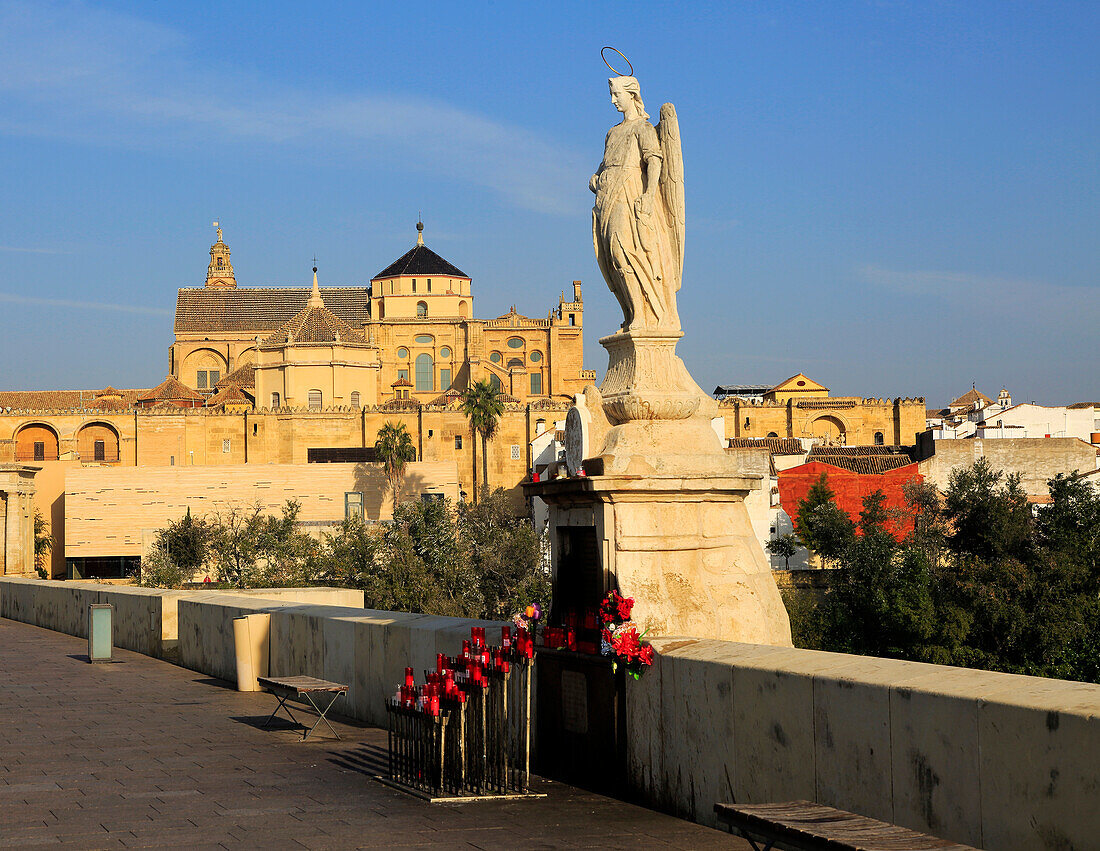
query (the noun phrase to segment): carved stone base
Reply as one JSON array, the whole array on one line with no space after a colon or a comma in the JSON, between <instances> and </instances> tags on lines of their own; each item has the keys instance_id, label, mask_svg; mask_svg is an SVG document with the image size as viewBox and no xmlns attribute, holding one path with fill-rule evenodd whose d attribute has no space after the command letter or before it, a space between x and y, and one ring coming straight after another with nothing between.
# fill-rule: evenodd
<instances>
[{"instance_id":1,"label":"carved stone base","mask_svg":"<svg viewBox=\"0 0 1100 851\"><path fill-rule=\"evenodd\" d=\"M668 334L640 331L618 333L599 339L610 355L608 369L600 389L607 418L612 424L653 420L683 420L698 414L713 416L717 409L716 404L694 381L682 361L674 352L682 333Z\"/></svg>"},{"instance_id":2,"label":"carved stone base","mask_svg":"<svg viewBox=\"0 0 1100 851\"><path fill-rule=\"evenodd\" d=\"M551 544L556 582L561 581L565 571L579 569L577 564L564 565L558 544L564 530L591 529L599 556L604 591L614 587L636 600L632 618L650 636L679 636L791 646L790 624L768 562L753 532L743 497L760 485L759 476L712 475L681 478L654 476L599 476L525 485L525 489L545 500L550 506Z\"/></svg>"}]
</instances>

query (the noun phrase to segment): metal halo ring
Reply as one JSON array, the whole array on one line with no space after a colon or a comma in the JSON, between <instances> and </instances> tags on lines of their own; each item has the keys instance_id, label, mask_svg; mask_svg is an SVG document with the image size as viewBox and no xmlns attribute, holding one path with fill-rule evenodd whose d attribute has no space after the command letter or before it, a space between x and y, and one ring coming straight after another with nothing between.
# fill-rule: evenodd
<instances>
[{"instance_id":1,"label":"metal halo ring","mask_svg":"<svg viewBox=\"0 0 1100 851\"><path fill-rule=\"evenodd\" d=\"M610 46L604 46L601 50L601 57L609 69L613 71L616 75L623 76L633 76L634 72L633 67L628 58L620 51ZM629 74L624 74L609 63L605 57L604 52L609 49L611 49L626 61L630 69Z\"/></svg>"}]
</instances>

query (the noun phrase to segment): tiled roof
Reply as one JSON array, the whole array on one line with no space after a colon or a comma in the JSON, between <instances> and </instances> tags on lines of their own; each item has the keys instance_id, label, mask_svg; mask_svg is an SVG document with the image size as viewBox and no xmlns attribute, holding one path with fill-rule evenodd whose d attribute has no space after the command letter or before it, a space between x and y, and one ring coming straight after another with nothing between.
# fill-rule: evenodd
<instances>
[{"instance_id":1,"label":"tiled roof","mask_svg":"<svg viewBox=\"0 0 1100 851\"><path fill-rule=\"evenodd\" d=\"M805 451L800 440L795 438L729 438L728 448L768 448L773 455L784 455L801 454Z\"/></svg>"},{"instance_id":2,"label":"tiled roof","mask_svg":"<svg viewBox=\"0 0 1100 851\"><path fill-rule=\"evenodd\" d=\"M816 445L812 447L806 461L820 460L819 456L825 455L854 457L861 456L890 455L910 457L911 448L906 446L884 445L867 445L845 446Z\"/></svg>"},{"instance_id":3,"label":"tiled roof","mask_svg":"<svg viewBox=\"0 0 1100 851\"><path fill-rule=\"evenodd\" d=\"M892 456L886 455L864 456L825 455L806 459L808 463L815 461L860 474L880 474L911 465L915 463L907 456Z\"/></svg>"},{"instance_id":4,"label":"tiled roof","mask_svg":"<svg viewBox=\"0 0 1100 851\"><path fill-rule=\"evenodd\" d=\"M391 387L411 387L413 386L412 382L408 379L404 377L399 377L396 381L391 384Z\"/></svg>"},{"instance_id":5,"label":"tiled roof","mask_svg":"<svg viewBox=\"0 0 1100 851\"><path fill-rule=\"evenodd\" d=\"M229 385L220 390L206 401L206 407L213 407L229 405L252 405L254 400L238 386L234 385Z\"/></svg>"},{"instance_id":6,"label":"tiled roof","mask_svg":"<svg viewBox=\"0 0 1100 851\"><path fill-rule=\"evenodd\" d=\"M993 400L983 394L975 389L973 389L962 396L950 402L949 407L952 408L972 406L975 402L979 402L985 405L993 404Z\"/></svg>"},{"instance_id":7,"label":"tiled roof","mask_svg":"<svg viewBox=\"0 0 1100 851\"><path fill-rule=\"evenodd\" d=\"M761 395L771 390L774 385L754 384L726 384L724 385L718 385L715 389L713 395L717 396L722 395L738 395L742 394L757 395Z\"/></svg>"},{"instance_id":8,"label":"tiled roof","mask_svg":"<svg viewBox=\"0 0 1100 851\"><path fill-rule=\"evenodd\" d=\"M244 288L228 289L187 288L178 290L174 332L273 332L307 306L311 288ZM370 320L370 287L321 287L320 292L327 308L344 321L357 328Z\"/></svg>"},{"instance_id":9,"label":"tiled roof","mask_svg":"<svg viewBox=\"0 0 1100 851\"><path fill-rule=\"evenodd\" d=\"M452 388L447 391L429 403L434 406L446 406L462 399L463 395L461 392Z\"/></svg>"},{"instance_id":10,"label":"tiled roof","mask_svg":"<svg viewBox=\"0 0 1100 851\"><path fill-rule=\"evenodd\" d=\"M422 275L436 275L463 278L470 278L465 273L424 245L418 244L372 278L374 280L401 276Z\"/></svg>"},{"instance_id":11,"label":"tiled roof","mask_svg":"<svg viewBox=\"0 0 1100 851\"><path fill-rule=\"evenodd\" d=\"M101 390L97 391L95 395L98 397L109 396L121 396L121 391L109 385Z\"/></svg>"},{"instance_id":12,"label":"tiled roof","mask_svg":"<svg viewBox=\"0 0 1100 851\"><path fill-rule=\"evenodd\" d=\"M286 343L329 343L333 342L356 343L365 343L366 339L362 332L353 327L326 307L312 306L308 305L263 341L262 346L274 346Z\"/></svg>"},{"instance_id":13,"label":"tiled roof","mask_svg":"<svg viewBox=\"0 0 1100 851\"><path fill-rule=\"evenodd\" d=\"M139 397L136 401L146 404L153 402L171 401L175 400L204 401L206 397L187 387L170 374L160 385Z\"/></svg>"},{"instance_id":14,"label":"tiled roof","mask_svg":"<svg viewBox=\"0 0 1100 851\"><path fill-rule=\"evenodd\" d=\"M0 409L5 408L29 410L90 409L97 407L130 407L137 398L148 391L143 388L117 391L122 396L121 403L107 399L98 401L105 404L96 405L97 397L102 391L86 390L43 390L21 391L0 391Z\"/></svg>"},{"instance_id":15,"label":"tiled roof","mask_svg":"<svg viewBox=\"0 0 1100 851\"><path fill-rule=\"evenodd\" d=\"M240 367L228 374L217 383L216 387L220 389L232 386L251 389L255 388L255 368L253 364L249 363Z\"/></svg>"},{"instance_id":16,"label":"tiled roof","mask_svg":"<svg viewBox=\"0 0 1100 851\"><path fill-rule=\"evenodd\" d=\"M1081 409L1100 408L1100 402L1079 402L1068 405L1068 409Z\"/></svg>"}]
</instances>

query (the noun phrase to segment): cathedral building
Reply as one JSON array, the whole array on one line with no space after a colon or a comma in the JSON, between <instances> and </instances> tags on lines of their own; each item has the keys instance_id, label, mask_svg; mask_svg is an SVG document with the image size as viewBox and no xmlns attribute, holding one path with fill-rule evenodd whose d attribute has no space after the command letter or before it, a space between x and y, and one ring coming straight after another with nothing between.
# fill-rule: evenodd
<instances>
[{"instance_id":1,"label":"cathedral building","mask_svg":"<svg viewBox=\"0 0 1100 851\"><path fill-rule=\"evenodd\" d=\"M595 380L595 373L583 369L583 307L580 281L542 318L525 317L514 308L496 319L475 319L472 278L426 246L419 222L415 245L362 286L321 287L315 268L311 287L240 287L221 229L213 243L204 286L179 289L167 376L151 389L0 391L0 464L34 473L34 505L48 523L54 546L46 571L54 576L123 576L140 555L150 504L163 514L155 528L174 518L163 500L145 504L136 485L173 471L184 489L211 486L224 498L237 493L215 487L220 474L243 483L258 464L278 473L278 482L304 482L320 476L309 462L354 462L331 466L359 469L385 423L405 424L416 448L418 492L472 495L484 484L481 454L460 404L462 389L484 379L501 390L505 410L486 454L488 485L508 490L518 512L525 506L519 485L535 466L535 450L561 426L573 395ZM338 523L357 508L370 520L384 519L393 505L381 499L382 482L357 474L346 493L324 494L328 524ZM131 528L125 541L102 519L109 515ZM113 487L121 496L108 507L101 499Z\"/></svg>"},{"instance_id":2,"label":"cathedral building","mask_svg":"<svg viewBox=\"0 0 1100 851\"><path fill-rule=\"evenodd\" d=\"M423 224L418 222L416 245L373 277L368 286L320 287L315 268L312 288L239 287L220 227L212 248L204 287L179 289L169 361L169 375L201 394L214 394L230 385L249 392L257 409L367 408L396 400L413 400L420 404L444 404L472 383L487 379L507 396L522 402L570 397L591 380L583 374L583 305L580 281L574 281L570 301L563 296L545 318L529 318L514 310L491 321L473 318L472 278L424 244Z\"/></svg>"}]
</instances>

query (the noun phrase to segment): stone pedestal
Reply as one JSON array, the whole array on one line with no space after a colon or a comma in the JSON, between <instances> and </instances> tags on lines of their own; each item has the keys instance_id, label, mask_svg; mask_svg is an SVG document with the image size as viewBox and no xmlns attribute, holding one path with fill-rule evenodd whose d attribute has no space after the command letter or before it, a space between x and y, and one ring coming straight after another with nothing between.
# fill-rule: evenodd
<instances>
[{"instance_id":1,"label":"stone pedestal","mask_svg":"<svg viewBox=\"0 0 1100 851\"><path fill-rule=\"evenodd\" d=\"M564 573L595 572L579 583L602 594L614 587L635 599L634 620L652 636L686 636L790 646L790 624L768 563L752 530L744 502L745 494L761 485L758 477L726 473L718 475L668 476L606 475L558 480L526 486L548 503L556 589L571 579ZM568 541L590 533L596 546L587 550L584 564L570 558Z\"/></svg>"},{"instance_id":2,"label":"stone pedestal","mask_svg":"<svg viewBox=\"0 0 1100 851\"><path fill-rule=\"evenodd\" d=\"M744 500L750 492L765 485L759 472L740 469L738 460L727 454L711 423L718 404L699 388L674 350L681 335L634 331L617 333L600 340L609 353L609 367L601 388L590 386L578 397L566 420L566 462L572 478L525 486L550 506L551 550L555 573L555 606L590 608L612 587L635 599L634 619L653 636L686 636L791 646L790 623L763 550L753 531Z\"/></svg>"}]
</instances>

